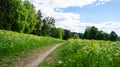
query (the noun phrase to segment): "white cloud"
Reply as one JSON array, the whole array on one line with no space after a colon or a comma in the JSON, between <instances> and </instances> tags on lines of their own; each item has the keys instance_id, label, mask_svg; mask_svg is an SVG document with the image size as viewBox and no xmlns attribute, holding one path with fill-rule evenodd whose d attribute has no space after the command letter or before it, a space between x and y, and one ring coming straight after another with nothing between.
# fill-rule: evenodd
<instances>
[{"instance_id":1,"label":"white cloud","mask_svg":"<svg viewBox=\"0 0 120 67\"><path fill-rule=\"evenodd\" d=\"M113 0L98 0L98 3L97 1L96 6L105 4L106 3L111 1Z\"/></svg>"},{"instance_id":2,"label":"white cloud","mask_svg":"<svg viewBox=\"0 0 120 67\"><path fill-rule=\"evenodd\" d=\"M91 23L81 22L80 19L80 14L73 13L71 12L67 13L63 12L65 11L59 8L75 7L79 7L82 8L82 7L92 4L97 5L106 4L104 3L108 2L112 0L28 0L35 5L36 11L40 9L41 10L44 17L49 16L51 16L55 18L56 20L56 26L59 27L71 30L71 31L80 32L84 32L85 28L89 26L95 26L100 29L106 32L110 33L111 30L112 32L112 30L116 32L116 33L120 35L120 23L118 22L104 22L99 24Z\"/></svg>"},{"instance_id":3,"label":"white cloud","mask_svg":"<svg viewBox=\"0 0 120 67\"><path fill-rule=\"evenodd\" d=\"M55 8L55 11L59 12L63 12L65 11L59 8Z\"/></svg>"},{"instance_id":4,"label":"white cloud","mask_svg":"<svg viewBox=\"0 0 120 67\"><path fill-rule=\"evenodd\" d=\"M112 31L115 31L120 37L120 22L108 21L110 22L105 22L101 23L98 25L95 26L102 30L109 33Z\"/></svg>"},{"instance_id":5,"label":"white cloud","mask_svg":"<svg viewBox=\"0 0 120 67\"><path fill-rule=\"evenodd\" d=\"M40 0L39 3L43 3L45 5L51 5L53 7L62 8L66 8L71 6L74 7L74 6L81 7L85 6L89 4L91 4L97 0ZM32 1L34 0L29 0ZM35 0L35 1L36 1L37 0Z\"/></svg>"}]
</instances>

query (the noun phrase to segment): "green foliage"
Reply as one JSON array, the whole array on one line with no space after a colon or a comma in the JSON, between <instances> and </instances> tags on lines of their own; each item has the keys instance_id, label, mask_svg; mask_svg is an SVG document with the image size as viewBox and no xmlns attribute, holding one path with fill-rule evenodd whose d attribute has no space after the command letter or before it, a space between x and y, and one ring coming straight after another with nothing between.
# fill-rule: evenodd
<instances>
[{"instance_id":1,"label":"green foliage","mask_svg":"<svg viewBox=\"0 0 120 67\"><path fill-rule=\"evenodd\" d=\"M83 33L78 33L80 39L83 39Z\"/></svg>"},{"instance_id":2,"label":"green foliage","mask_svg":"<svg viewBox=\"0 0 120 67\"><path fill-rule=\"evenodd\" d=\"M80 38L80 33L72 32L71 33L72 38L76 39Z\"/></svg>"},{"instance_id":3,"label":"green foliage","mask_svg":"<svg viewBox=\"0 0 120 67\"><path fill-rule=\"evenodd\" d=\"M110 34L110 40L112 41L116 41L118 37L118 36L113 30Z\"/></svg>"},{"instance_id":4,"label":"green foliage","mask_svg":"<svg viewBox=\"0 0 120 67\"><path fill-rule=\"evenodd\" d=\"M53 62L55 63L52 62L54 66L52 67L120 67L120 42L115 42L105 41L89 40L71 40L70 38L70 40L59 48L59 51L57 52L58 54L56 61ZM51 64L49 64L50 66Z\"/></svg>"},{"instance_id":5,"label":"green foliage","mask_svg":"<svg viewBox=\"0 0 120 67\"><path fill-rule=\"evenodd\" d=\"M43 23L42 20L42 15L41 10L37 10L39 11L36 13L37 18L37 22L32 33L33 34L38 35L38 36L42 35L42 29L41 31Z\"/></svg>"},{"instance_id":6,"label":"green foliage","mask_svg":"<svg viewBox=\"0 0 120 67\"><path fill-rule=\"evenodd\" d=\"M42 30L42 35L45 36L50 36L51 32L50 33L51 29L51 28L55 26L54 23L55 25L55 19L51 17L47 17L43 19Z\"/></svg>"},{"instance_id":7,"label":"green foliage","mask_svg":"<svg viewBox=\"0 0 120 67\"><path fill-rule=\"evenodd\" d=\"M1 15L0 22L0 29L10 30L15 31L29 33L32 31L37 20L36 16L35 15L35 11L34 7L31 3L26 0L22 3L22 1L20 0L1 0L0 3L0 7L1 5L0 10L1 8L0 13L0 17Z\"/></svg>"},{"instance_id":8,"label":"green foliage","mask_svg":"<svg viewBox=\"0 0 120 67\"><path fill-rule=\"evenodd\" d=\"M64 35L64 30L62 28L58 28L59 34L59 38L62 39Z\"/></svg>"},{"instance_id":9,"label":"green foliage","mask_svg":"<svg viewBox=\"0 0 120 67\"><path fill-rule=\"evenodd\" d=\"M35 14L35 10L34 5L29 2L30 1L25 0L24 2L24 6L26 10L27 14L26 12L27 17L26 22L27 22L25 27L25 31L23 32L27 33L31 33L33 31L34 27L37 22L37 18Z\"/></svg>"},{"instance_id":10,"label":"green foliage","mask_svg":"<svg viewBox=\"0 0 120 67\"><path fill-rule=\"evenodd\" d=\"M97 34L98 30L96 27L93 26L91 27L86 28L85 32L83 36L84 38L91 39L95 39L97 37L95 35Z\"/></svg>"},{"instance_id":11,"label":"green foliage","mask_svg":"<svg viewBox=\"0 0 120 67\"><path fill-rule=\"evenodd\" d=\"M113 30L110 34L103 32L101 29L100 31L95 27L94 26L90 27L86 28L86 29L83 35L83 39L90 39L103 40L107 40L116 41L118 37L118 36Z\"/></svg>"},{"instance_id":12,"label":"green foliage","mask_svg":"<svg viewBox=\"0 0 120 67\"><path fill-rule=\"evenodd\" d=\"M88 28L90 27L86 28L84 33L83 36L84 39L89 39L89 32L90 28Z\"/></svg>"},{"instance_id":13,"label":"green foliage","mask_svg":"<svg viewBox=\"0 0 120 67\"><path fill-rule=\"evenodd\" d=\"M38 10L37 14L35 15L37 15L38 23L40 23L41 26L42 24L42 15L41 10Z\"/></svg>"},{"instance_id":14,"label":"green foliage","mask_svg":"<svg viewBox=\"0 0 120 67\"><path fill-rule=\"evenodd\" d=\"M79 35L78 34L74 34L73 38L76 39L80 38L79 37Z\"/></svg>"},{"instance_id":15,"label":"green foliage","mask_svg":"<svg viewBox=\"0 0 120 67\"><path fill-rule=\"evenodd\" d=\"M98 30L96 27L92 26L90 29L89 34L89 39L95 39L96 38L95 35L97 34Z\"/></svg>"},{"instance_id":16,"label":"green foliage","mask_svg":"<svg viewBox=\"0 0 120 67\"><path fill-rule=\"evenodd\" d=\"M58 38L62 39L64 34L64 30L60 28L54 28L56 27L52 28L51 29L51 35L50 36L57 38Z\"/></svg>"},{"instance_id":17,"label":"green foliage","mask_svg":"<svg viewBox=\"0 0 120 67\"><path fill-rule=\"evenodd\" d=\"M117 41L120 41L120 37L118 37Z\"/></svg>"},{"instance_id":18,"label":"green foliage","mask_svg":"<svg viewBox=\"0 0 120 67\"><path fill-rule=\"evenodd\" d=\"M41 37L28 34L22 34L15 32L8 31L2 30L0 30L0 64L2 64L7 61L8 61L9 58L9 61L14 58L23 54L24 54L29 51L35 49L40 48L40 47L48 45L57 43L62 42L62 40L56 39L49 37Z\"/></svg>"},{"instance_id":19,"label":"green foliage","mask_svg":"<svg viewBox=\"0 0 120 67\"><path fill-rule=\"evenodd\" d=\"M70 30L68 30L64 29L64 32L63 39L66 40L72 37L72 32L71 34Z\"/></svg>"},{"instance_id":20,"label":"green foliage","mask_svg":"<svg viewBox=\"0 0 120 67\"><path fill-rule=\"evenodd\" d=\"M98 31L95 36L97 40L106 40L105 36L103 31Z\"/></svg>"},{"instance_id":21,"label":"green foliage","mask_svg":"<svg viewBox=\"0 0 120 67\"><path fill-rule=\"evenodd\" d=\"M0 17L1 15L0 22L0 29L5 29L9 30L13 29L13 25L15 27L14 25L18 25L18 22L17 24L19 17L20 19L20 15L19 11L23 12L22 11L24 10L21 10L23 6L21 0L1 0L0 3ZM17 29L18 29L18 28L17 27Z\"/></svg>"}]
</instances>

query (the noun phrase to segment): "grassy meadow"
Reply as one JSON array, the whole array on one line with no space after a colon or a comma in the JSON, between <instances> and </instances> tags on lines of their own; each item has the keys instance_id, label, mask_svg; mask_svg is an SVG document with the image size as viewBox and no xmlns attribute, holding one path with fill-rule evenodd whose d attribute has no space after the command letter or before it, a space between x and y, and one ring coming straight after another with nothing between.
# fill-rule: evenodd
<instances>
[{"instance_id":1,"label":"grassy meadow","mask_svg":"<svg viewBox=\"0 0 120 67\"><path fill-rule=\"evenodd\" d=\"M105 41L91 40L83 40L75 39L77 40L71 39L69 39L65 44L58 48L41 64L40 63L40 67L42 66L43 67L120 67L120 43L119 41L113 42L109 41Z\"/></svg>"},{"instance_id":2,"label":"grassy meadow","mask_svg":"<svg viewBox=\"0 0 120 67\"><path fill-rule=\"evenodd\" d=\"M0 65L5 63L9 63L11 59L12 59L19 56L24 54L30 51L31 50L45 46L54 44L59 43L64 41L62 40L61 40L49 37L41 37L33 35L28 34L24 34L10 31L0 30Z\"/></svg>"}]
</instances>

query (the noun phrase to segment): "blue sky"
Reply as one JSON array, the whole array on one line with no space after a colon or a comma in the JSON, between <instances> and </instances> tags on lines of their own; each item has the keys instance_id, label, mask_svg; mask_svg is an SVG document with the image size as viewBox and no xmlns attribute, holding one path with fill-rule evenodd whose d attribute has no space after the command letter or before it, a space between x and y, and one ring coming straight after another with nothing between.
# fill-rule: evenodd
<instances>
[{"instance_id":1,"label":"blue sky","mask_svg":"<svg viewBox=\"0 0 120 67\"><path fill-rule=\"evenodd\" d=\"M106 31L104 32L110 33L111 31L115 31L120 37L120 0L28 0L35 5L36 11L40 9L42 11L43 17L50 16L54 17L56 20L56 27L58 27L70 30L74 32L82 32L82 33L84 32L86 27L93 26L95 26L101 30Z\"/></svg>"},{"instance_id":2,"label":"blue sky","mask_svg":"<svg viewBox=\"0 0 120 67\"><path fill-rule=\"evenodd\" d=\"M105 4L96 6L92 4L93 5L89 5L82 8L78 7L71 7L61 9L63 8L60 9L63 10L65 11L63 12L67 12L65 13L70 12L76 13L81 15L81 21L86 22L99 23L99 22L112 21L120 22L120 2L116 1L118 2L114 1L111 1Z\"/></svg>"}]
</instances>

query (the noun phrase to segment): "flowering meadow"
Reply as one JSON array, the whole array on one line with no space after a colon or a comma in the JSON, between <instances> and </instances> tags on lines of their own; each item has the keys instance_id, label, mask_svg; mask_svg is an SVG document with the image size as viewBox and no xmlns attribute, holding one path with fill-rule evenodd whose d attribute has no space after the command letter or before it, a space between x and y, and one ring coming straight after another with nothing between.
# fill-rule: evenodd
<instances>
[{"instance_id":1,"label":"flowering meadow","mask_svg":"<svg viewBox=\"0 0 120 67\"><path fill-rule=\"evenodd\" d=\"M59 67L120 67L120 42L116 41L118 42L103 41L91 40L70 40L72 39L68 40L68 42L61 47L60 52L58 55L59 57L58 56L58 61L56 65Z\"/></svg>"},{"instance_id":2,"label":"flowering meadow","mask_svg":"<svg viewBox=\"0 0 120 67\"><path fill-rule=\"evenodd\" d=\"M113 42L109 41L95 40L86 40L74 39L70 39L63 45L62 45L53 52L54 53L50 55L40 66L41 67L41 66L46 67L120 67L120 41Z\"/></svg>"}]
</instances>

